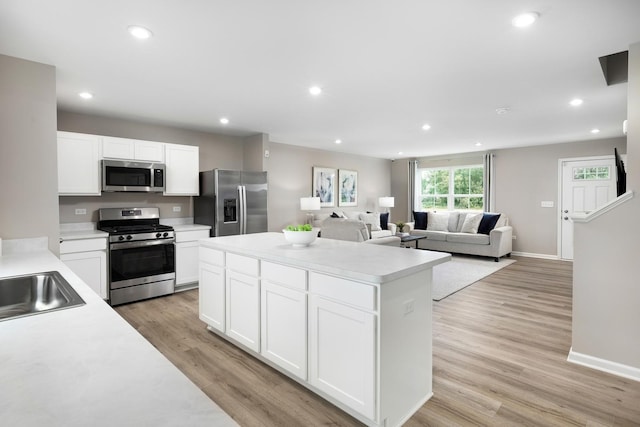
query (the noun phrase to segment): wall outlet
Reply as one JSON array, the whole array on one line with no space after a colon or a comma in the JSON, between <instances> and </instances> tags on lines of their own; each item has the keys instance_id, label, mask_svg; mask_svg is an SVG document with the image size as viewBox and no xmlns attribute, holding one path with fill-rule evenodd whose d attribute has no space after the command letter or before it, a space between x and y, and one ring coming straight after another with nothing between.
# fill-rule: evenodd
<instances>
[{"instance_id":1,"label":"wall outlet","mask_svg":"<svg viewBox=\"0 0 640 427\"><path fill-rule=\"evenodd\" d=\"M82 209L75 209L75 214L78 215L86 215L87 211L85 208L80 208Z\"/></svg>"},{"instance_id":2,"label":"wall outlet","mask_svg":"<svg viewBox=\"0 0 640 427\"><path fill-rule=\"evenodd\" d=\"M517 239L516 235L512 235L512 240L516 240Z\"/></svg>"},{"instance_id":3,"label":"wall outlet","mask_svg":"<svg viewBox=\"0 0 640 427\"><path fill-rule=\"evenodd\" d=\"M553 208L554 206L554 202L552 201L541 201L541 207L544 208Z\"/></svg>"},{"instance_id":4,"label":"wall outlet","mask_svg":"<svg viewBox=\"0 0 640 427\"><path fill-rule=\"evenodd\" d=\"M414 311L414 306L415 300L413 299L409 300L408 300L403 303L403 312L405 316L409 314Z\"/></svg>"},{"instance_id":5,"label":"wall outlet","mask_svg":"<svg viewBox=\"0 0 640 427\"><path fill-rule=\"evenodd\" d=\"M265 158L269 158L270 157L270 153L269 150L265 150L264 155Z\"/></svg>"},{"instance_id":6,"label":"wall outlet","mask_svg":"<svg viewBox=\"0 0 640 427\"><path fill-rule=\"evenodd\" d=\"M181 206L173 206L173 212L181 212Z\"/></svg>"}]
</instances>

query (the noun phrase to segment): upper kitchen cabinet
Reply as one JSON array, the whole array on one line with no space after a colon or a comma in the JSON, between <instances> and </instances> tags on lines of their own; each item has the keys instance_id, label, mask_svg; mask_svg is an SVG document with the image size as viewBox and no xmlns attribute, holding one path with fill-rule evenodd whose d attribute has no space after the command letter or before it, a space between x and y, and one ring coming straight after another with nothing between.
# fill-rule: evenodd
<instances>
[{"instance_id":1,"label":"upper kitchen cabinet","mask_svg":"<svg viewBox=\"0 0 640 427\"><path fill-rule=\"evenodd\" d=\"M165 157L166 177L165 190L164 195L179 196L195 196L199 195L199 147L195 146L171 144L165 143Z\"/></svg>"},{"instance_id":2,"label":"upper kitchen cabinet","mask_svg":"<svg viewBox=\"0 0 640 427\"><path fill-rule=\"evenodd\" d=\"M103 137L103 145L102 152L103 158L110 159L115 159L134 160L150 162L164 162L164 144L159 142L147 141L113 137Z\"/></svg>"},{"instance_id":3,"label":"upper kitchen cabinet","mask_svg":"<svg viewBox=\"0 0 640 427\"><path fill-rule=\"evenodd\" d=\"M101 146L102 137L94 135L66 132L57 133L58 163L58 189L59 195L101 195L100 174Z\"/></svg>"}]
</instances>

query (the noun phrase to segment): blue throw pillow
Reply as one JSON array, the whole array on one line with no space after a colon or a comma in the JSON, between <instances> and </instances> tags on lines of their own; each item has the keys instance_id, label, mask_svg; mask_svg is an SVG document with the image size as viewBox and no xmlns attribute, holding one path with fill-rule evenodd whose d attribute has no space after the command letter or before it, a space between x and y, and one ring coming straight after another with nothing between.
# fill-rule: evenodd
<instances>
[{"instance_id":1,"label":"blue throw pillow","mask_svg":"<svg viewBox=\"0 0 640 427\"><path fill-rule=\"evenodd\" d=\"M480 234L484 234L488 235L495 227L497 222L502 214L499 213L483 213L482 219L479 225L477 233Z\"/></svg>"},{"instance_id":2,"label":"blue throw pillow","mask_svg":"<svg viewBox=\"0 0 640 427\"><path fill-rule=\"evenodd\" d=\"M418 212L414 211L413 216L415 224L414 225L414 229L418 229L425 230L427 229L427 212Z\"/></svg>"},{"instance_id":3,"label":"blue throw pillow","mask_svg":"<svg viewBox=\"0 0 640 427\"><path fill-rule=\"evenodd\" d=\"M388 225L389 213L380 213L380 225L382 230L388 230Z\"/></svg>"}]
</instances>

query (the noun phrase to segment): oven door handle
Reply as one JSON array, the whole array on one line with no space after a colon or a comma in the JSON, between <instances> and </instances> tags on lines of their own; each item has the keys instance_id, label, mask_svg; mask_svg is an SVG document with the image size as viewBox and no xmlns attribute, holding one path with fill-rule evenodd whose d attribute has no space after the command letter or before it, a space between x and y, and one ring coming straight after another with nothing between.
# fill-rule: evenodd
<instances>
[{"instance_id":1,"label":"oven door handle","mask_svg":"<svg viewBox=\"0 0 640 427\"><path fill-rule=\"evenodd\" d=\"M126 249L131 248L152 246L154 245L173 244L175 239L170 239L151 240L115 243L110 243L110 250Z\"/></svg>"}]
</instances>

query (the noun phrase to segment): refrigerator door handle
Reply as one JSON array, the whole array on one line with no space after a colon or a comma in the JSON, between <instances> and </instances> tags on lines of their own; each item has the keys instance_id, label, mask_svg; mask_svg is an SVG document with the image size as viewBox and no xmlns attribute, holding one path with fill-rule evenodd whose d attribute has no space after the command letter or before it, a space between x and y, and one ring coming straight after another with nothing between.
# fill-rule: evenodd
<instances>
[{"instance_id":1,"label":"refrigerator door handle","mask_svg":"<svg viewBox=\"0 0 640 427\"><path fill-rule=\"evenodd\" d=\"M240 227L240 234L246 234L247 222L246 215L247 211L246 200L246 189L244 185L238 186L239 209L240 219L239 217Z\"/></svg>"}]
</instances>

